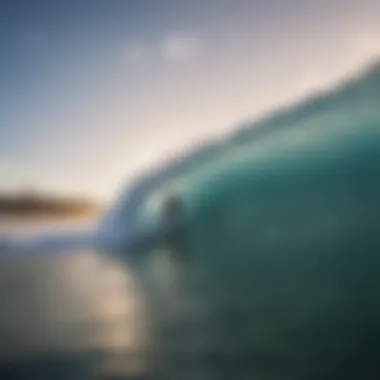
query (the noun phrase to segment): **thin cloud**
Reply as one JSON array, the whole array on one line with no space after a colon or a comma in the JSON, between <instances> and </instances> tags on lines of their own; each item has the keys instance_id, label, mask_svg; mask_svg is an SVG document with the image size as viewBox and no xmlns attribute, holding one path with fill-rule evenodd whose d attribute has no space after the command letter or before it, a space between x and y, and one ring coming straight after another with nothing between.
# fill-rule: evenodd
<instances>
[{"instance_id":1,"label":"thin cloud","mask_svg":"<svg viewBox=\"0 0 380 380\"><path fill-rule=\"evenodd\" d=\"M201 51L201 44L199 39L195 37L176 34L171 34L163 37L161 41L160 46L161 57L166 60L174 61L191 59L198 56Z\"/></svg>"},{"instance_id":2,"label":"thin cloud","mask_svg":"<svg viewBox=\"0 0 380 380\"><path fill-rule=\"evenodd\" d=\"M124 50L124 59L129 64L139 64L152 62L156 62L157 60L170 61L187 61L195 58L200 55L202 46L201 41L197 38L192 36L175 33L167 34L158 39L158 40L155 44L138 43L130 45Z\"/></svg>"}]
</instances>

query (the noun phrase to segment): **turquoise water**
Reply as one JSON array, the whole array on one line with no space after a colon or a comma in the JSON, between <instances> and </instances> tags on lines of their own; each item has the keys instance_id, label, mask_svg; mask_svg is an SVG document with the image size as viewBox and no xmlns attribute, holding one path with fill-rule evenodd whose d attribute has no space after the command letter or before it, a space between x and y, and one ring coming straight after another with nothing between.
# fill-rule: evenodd
<instances>
[{"instance_id":1,"label":"turquoise water","mask_svg":"<svg viewBox=\"0 0 380 380\"><path fill-rule=\"evenodd\" d=\"M378 296L380 285L380 236L377 229L380 224L380 114L374 110L366 119L321 118L326 122L320 131L304 133L302 129L294 129L293 133L269 136L258 142L258 149L240 151L235 159L216 162L187 178L181 178L169 191L181 196L190 222L188 230L177 242L175 250L154 249L147 255L150 271L139 272L145 295L149 294L148 313L159 351L158 360L168 372L173 371L173 380L185 372L196 378L202 374L208 379L233 378L238 373L248 378L267 379L318 379L359 378L380 374L375 358L380 349L380 302ZM169 342L168 335L180 339ZM182 360L182 366L173 366ZM366 121L359 125L358 120Z\"/></svg>"},{"instance_id":2,"label":"turquoise water","mask_svg":"<svg viewBox=\"0 0 380 380\"><path fill-rule=\"evenodd\" d=\"M146 179L135 187L136 192L116 205L116 212L128 219L119 219L121 232L128 231L128 220L147 225L161 222L161 198L174 193L180 197L184 206L185 231L144 252L137 266L131 265L127 259L131 252L121 252L120 260L108 260L93 251L34 261L1 261L0 315L1 353L0 378L49 378L82 379L105 378L121 373L125 379L255 379L259 380L330 379L371 379L380 377L378 358L380 350L380 275L380 235L378 230L380 223L380 94L379 71L328 96L266 121L223 141L211 154L193 158L187 164Z\"/></svg>"},{"instance_id":3,"label":"turquoise water","mask_svg":"<svg viewBox=\"0 0 380 380\"><path fill-rule=\"evenodd\" d=\"M184 207L184 217L190 223L186 233L176 241L176 249L168 252L153 248L148 260L156 270L156 280L152 282L152 271L147 278L146 293L151 293L149 314L159 349L169 354L162 361L171 368L183 351L189 359L190 336L181 337L181 351L162 331L193 328L191 338L199 338L195 344L198 357L195 362L185 361L172 378L178 378L183 372L191 373L193 378L203 375L208 379L233 378L237 375L254 379L325 379L378 377L380 368L375 359L380 349L380 302L377 295L380 285L380 236L377 229L380 224L380 125L380 94L375 81L359 87L358 96L348 95L334 107L336 99L330 99L332 105L293 122L281 130L269 132L250 142L228 146L229 141L224 141L225 151L201 165L170 180L153 192L150 201L171 194L181 197ZM144 216L159 220L160 209L152 207ZM193 315L189 310L198 310Z\"/></svg>"}]
</instances>

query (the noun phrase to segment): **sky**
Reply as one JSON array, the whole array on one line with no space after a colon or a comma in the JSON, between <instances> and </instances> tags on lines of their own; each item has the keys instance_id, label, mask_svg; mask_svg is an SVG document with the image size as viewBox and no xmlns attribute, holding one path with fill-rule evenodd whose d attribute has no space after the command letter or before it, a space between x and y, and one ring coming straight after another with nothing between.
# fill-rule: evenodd
<instances>
[{"instance_id":1,"label":"sky","mask_svg":"<svg viewBox=\"0 0 380 380\"><path fill-rule=\"evenodd\" d=\"M247 120L252 120L279 106L293 102L318 89L330 86L380 53L380 0L88 0L1 0L0 8L0 191L12 191L31 185L50 191L90 196L105 200L138 173L205 139L227 133Z\"/></svg>"}]
</instances>

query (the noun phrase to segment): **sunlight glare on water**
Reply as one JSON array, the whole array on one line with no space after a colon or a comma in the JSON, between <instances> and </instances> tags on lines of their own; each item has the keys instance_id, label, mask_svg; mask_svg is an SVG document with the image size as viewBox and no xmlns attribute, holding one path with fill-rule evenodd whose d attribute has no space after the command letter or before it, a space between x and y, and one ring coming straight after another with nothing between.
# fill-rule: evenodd
<instances>
[{"instance_id":1,"label":"sunlight glare on water","mask_svg":"<svg viewBox=\"0 0 380 380\"><path fill-rule=\"evenodd\" d=\"M0 360L15 359L37 354L50 354L68 352L76 355L89 352L130 352L136 350L142 337L140 333L141 318L139 300L134 287L132 277L128 275L128 269L94 252L83 252L72 255L61 255L45 258L15 259L3 258L0 267ZM32 221L13 221L8 222L4 221L0 222L0 233L25 234L43 231L47 227L62 227L62 223L50 224L47 220L36 223ZM103 364L99 360L96 364L104 371L121 370L117 365Z\"/></svg>"}]
</instances>

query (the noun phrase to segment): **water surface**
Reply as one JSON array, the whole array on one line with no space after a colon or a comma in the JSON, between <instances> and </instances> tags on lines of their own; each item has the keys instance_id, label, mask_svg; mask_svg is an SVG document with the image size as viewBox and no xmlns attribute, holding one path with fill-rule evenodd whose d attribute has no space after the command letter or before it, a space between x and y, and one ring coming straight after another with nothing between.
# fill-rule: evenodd
<instances>
[{"instance_id":1,"label":"water surface","mask_svg":"<svg viewBox=\"0 0 380 380\"><path fill-rule=\"evenodd\" d=\"M85 251L72 254L63 254L51 257L14 259L2 256L0 270L0 378L68 378L72 379L74 375L83 378L111 375L131 373L137 364L131 361L131 355L127 361L124 355L135 352L139 343L139 329L138 298L127 270L118 263L107 259L95 252ZM2 219L0 223L0 234L10 234L19 235L41 232L48 228L79 228L83 223L65 221Z\"/></svg>"}]
</instances>

